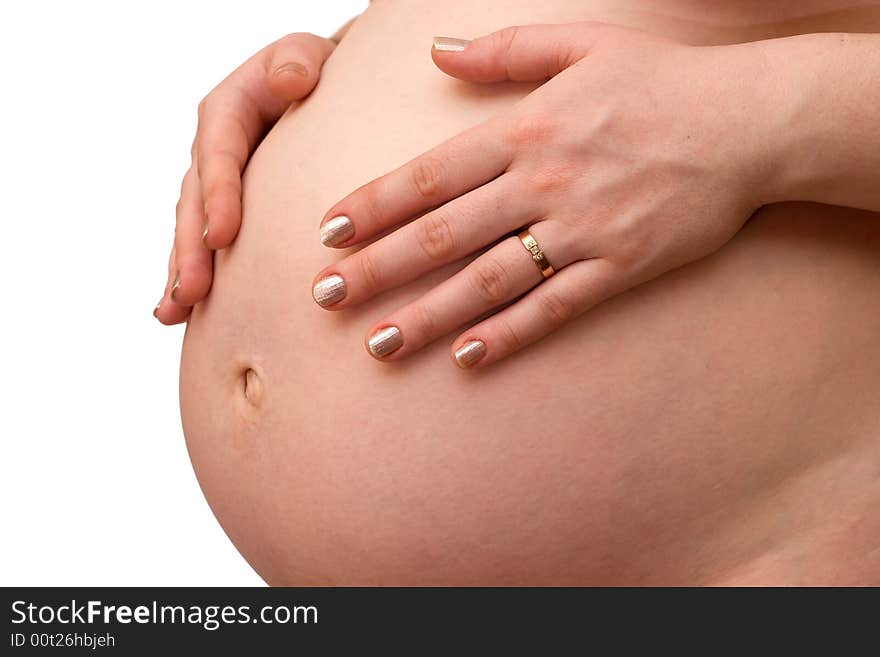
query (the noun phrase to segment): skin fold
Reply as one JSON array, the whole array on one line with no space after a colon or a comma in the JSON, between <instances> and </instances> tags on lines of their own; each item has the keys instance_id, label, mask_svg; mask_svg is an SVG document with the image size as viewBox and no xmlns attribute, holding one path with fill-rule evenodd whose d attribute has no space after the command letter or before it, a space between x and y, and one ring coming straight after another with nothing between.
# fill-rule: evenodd
<instances>
[{"instance_id":1,"label":"skin fold","mask_svg":"<svg viewBox=\"0 0 880 657\"><path fill-rule=\"evenodd\" d=\"M878 446L880 228L873 212L799 202L774 203L757 211L727 243L693 262L658 275L575 317L548 337L486 368L462 372L449 361L454 335L445 334L397 363L379 363L363 351L368 329L463 270L475 253L337 313L319 308L310 295L316 273L359 254L361 246L336 252L319 245L319 222L346 194L460 133L510 109L536 87L535 83L466 84L444 75L429 58L435 33L474 36L515 24L607 20L657 34L659 38L708 44L780 36L796 19L703 27L612 3L506 3L490 12L468 3L379 3L357 21L324 66L318 88L279 122L252 157L243 182L241 227L232 245L215 254L212 292L194 308L187 329L181 369L181 414L194 467L210 505L235 545L268 582L282 584L537 584L878 583L880 477ZM841 29L849 14L824 28Z\"/></svg>"}]
</instances>

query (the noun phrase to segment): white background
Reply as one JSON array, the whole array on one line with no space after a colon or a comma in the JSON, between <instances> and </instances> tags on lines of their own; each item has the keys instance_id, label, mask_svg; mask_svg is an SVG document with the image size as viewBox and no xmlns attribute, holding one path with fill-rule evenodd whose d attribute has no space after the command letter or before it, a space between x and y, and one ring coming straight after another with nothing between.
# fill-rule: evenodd
<instances>
[{"instance_id":1,"label":"white background","mask_svg":"<svg viewBox=\"0 0 880 657\"><path fill-rule=\"evenodd\" d=\"M164 287L180 181L187 167L198 101L229 72L263 46L289 32L308 31L327 36L368 5L366 0L131 2L127 1L6 2L0 15L0 147L2 318L2 373L0 385L0 585L257 585L263 583L229 542L205 502L190 465L180 425L177 376L183 327L163 328L150 314Z\"/></svg>"}]
</instances>

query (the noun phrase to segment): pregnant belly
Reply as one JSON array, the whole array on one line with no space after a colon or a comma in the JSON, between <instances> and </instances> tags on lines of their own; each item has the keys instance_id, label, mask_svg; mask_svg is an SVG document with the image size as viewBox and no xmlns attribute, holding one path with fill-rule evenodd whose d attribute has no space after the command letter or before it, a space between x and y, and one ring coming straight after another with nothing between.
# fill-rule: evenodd
<instances>
[{"instance_id":1,"label":"pregnant belly","mask_svg":"<svg viewBox=\"0 0 880 657\"><path fill-rule=\"evenodd\" d=\"M880 277L880 220L871 214L813 205L781 205L761 210L729 245L715 255L606 302L540 343L484 371L460 371L449 358L451 335L401 363L377 363L363 349L364 333L374 321L419 295L464 265L460 262L350 311L327 313L311 300L314 273L340 254L320 246L317 227L325 210L350 190L513 103L530 89L519 85L475 88L448 79L432 67L428 49L433 33L471 36L513 23L616 17L607 11L588 15L580 2L512 3L492 13L471 3L378 3L361 18L328 63L316 93L275 127L248 167L244 188L244 226L234 246L217 255L215 284L209 298L195 309L187 329L181 368L181 406L186 439L197 476L214 513L236 546L267 582L282 584L391 584L880 583Z\"/></svg>"}]
</instances>

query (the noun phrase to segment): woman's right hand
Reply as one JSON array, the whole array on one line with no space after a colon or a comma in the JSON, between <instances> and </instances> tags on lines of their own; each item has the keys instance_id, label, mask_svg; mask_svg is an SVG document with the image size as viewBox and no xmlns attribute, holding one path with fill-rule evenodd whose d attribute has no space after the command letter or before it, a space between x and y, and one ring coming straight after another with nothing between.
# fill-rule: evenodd
<instances>
[{"instance_id":1,"label":"woman's right hand","mask_svg":"<svg viewBox=\"0 0 880 657\"><path fill-rule=\"evenodd\" d=\"M241 224L241 176L248 159L265 134L294 101L303 99L315 88L323 65L336 46L336 41L305 33L294 33L274 42L249 59L212 90L199 104L197 133L191 149L192 163L184 177L176 210L175 236L168 267L168 277L163 295L153 314L162 324L176 324L186 320L193 305L205 297L210 289L213 275L213 251L228 246L235 238Z\"/></svg>"}]
</instances>

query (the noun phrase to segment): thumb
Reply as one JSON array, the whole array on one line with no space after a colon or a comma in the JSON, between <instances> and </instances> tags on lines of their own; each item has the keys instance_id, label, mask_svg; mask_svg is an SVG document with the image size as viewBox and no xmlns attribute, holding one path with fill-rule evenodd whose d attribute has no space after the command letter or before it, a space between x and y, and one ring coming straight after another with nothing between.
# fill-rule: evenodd
<instances>
[{"instance_id":1,"label":"thumb","mask_svg":"<svg viewBox=\"0 0 880 657\"><path fill-rule=\"evenodd\" d=\"M602 34L613 28L606 24L595 22L581 22L569 24L549 25L534 25L509 27L472 41L446 37L435 37L432 52L432 57L436 65L447 74L466 81L486 83L504 81L540 81L549 79L588 55Z\"/></svg>"},{"instance_id":2,"label":"thumb","mask_svg":"<svg viewBox=\"0 0 880 657\"><path fill-rule=\"evenodd\" d=\"M309 94L317 84L323 64L335 48L335 42L312 34L296 33L287 36L272 44L264 50L263 55L267 87L275 98L289 102L303 98Z\"/></svg>"}]
</instances>

